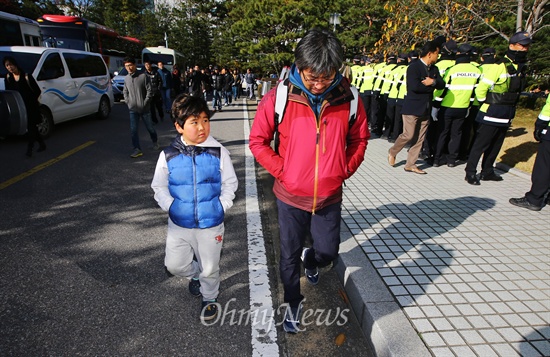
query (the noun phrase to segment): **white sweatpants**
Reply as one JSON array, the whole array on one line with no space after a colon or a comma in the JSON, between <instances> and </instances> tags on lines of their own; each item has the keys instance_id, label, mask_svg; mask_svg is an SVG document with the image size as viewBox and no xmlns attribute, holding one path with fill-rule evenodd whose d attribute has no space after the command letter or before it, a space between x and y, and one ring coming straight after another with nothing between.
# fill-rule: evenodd
<instances>
[{"instance_id":1,"label":"white sweatpants","mask_svg":"<svg viewBox=\"0 0 550 357\"><path fill-rule=\"evenodd\" d=\"M224 225L223 223L215 227L204 229L190 229L177 226L168 218L168 226L166 246L165 265L168 271L174 275L187 278L199 278L203 300L213 300L218 297L220 281L219 269L219 265L224 233ZM194 254L198 261L193 260Z\"/></svg>"}]
</instances>

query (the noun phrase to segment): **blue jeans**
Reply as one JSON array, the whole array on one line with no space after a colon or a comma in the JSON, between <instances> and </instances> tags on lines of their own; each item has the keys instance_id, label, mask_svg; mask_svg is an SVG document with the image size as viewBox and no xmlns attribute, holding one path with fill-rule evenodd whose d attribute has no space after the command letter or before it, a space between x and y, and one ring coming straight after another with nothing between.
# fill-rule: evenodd
<instances>
[{"instance_id":1,"label":"blue jeans","mask_svg":"<svg viewBox=\"0 0 550 357\"><path fill-rule=\"evenodd\" d=\"M153 126L151 118L150 110L146 110L144 113L140 113L129 111L130 115L130 126L132 143L134 148L141 150L139 139L138 129L139 119L141 118L144 123L146 128L150 135L153 144L157 143L158 137L157 139L157 134Z\"/></svg>"},{"instance_id":2,"label":"blue jeans","mask_svg":"<svg viewBox=\"0 0 550 357\"><path fill-rule=\"evenodd\" d=\"M160 91L164 105L166 111L170 111L171 109L171 99L170 88L166 88L165 90L164 88L160 90Z\"/></svg>"},{"instance_id":3,"label":"blue jeans","mask_svg":"<svg viewBox=\"0 0 550 357\"><path fill-rule=\"evenodd\" d=\"M238 90L238 86L233 86L232 89L232 93L234 100L237 100L239 95Z\"/></svg>"},{"instance_id":4,"label":"blue jeans","mask_svg":"<svg viewBox=\"0 0 550 357\"><path fill-rule=\"evenodd\" d=\"M223 91L214 89L213 92L213 108L216 108L221 109L222 106L221 97Z\"/></svg>"}]
</instances>

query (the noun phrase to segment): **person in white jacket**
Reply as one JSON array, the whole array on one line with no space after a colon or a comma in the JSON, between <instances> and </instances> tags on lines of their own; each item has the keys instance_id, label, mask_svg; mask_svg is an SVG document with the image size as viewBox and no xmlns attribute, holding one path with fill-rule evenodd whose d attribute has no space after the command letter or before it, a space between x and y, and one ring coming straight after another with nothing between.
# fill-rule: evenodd
<instances>
[{"instance_id":1,"label":"person in white jacket","mask_svg":"<svg viewBox=\"0 0 550 357\"><path fill-rule=\"evenodd\" d=\"M169 147L160 152L151 186L155 193L154 198L162 209L169 213L165 258L165 269L169 276L174 275L189 278L189 292L195 296L203 296L200 315L202 321L208 321L216 318L219 308L217 301L220 283L219 264L224 234L224 214L233 204L238 183L229 152L226 148L210 135L210 113L206 101L200 97L193 97L188 94L181 94L174 100L171 116L178 134Z\"/></svg>"}]
</instances>

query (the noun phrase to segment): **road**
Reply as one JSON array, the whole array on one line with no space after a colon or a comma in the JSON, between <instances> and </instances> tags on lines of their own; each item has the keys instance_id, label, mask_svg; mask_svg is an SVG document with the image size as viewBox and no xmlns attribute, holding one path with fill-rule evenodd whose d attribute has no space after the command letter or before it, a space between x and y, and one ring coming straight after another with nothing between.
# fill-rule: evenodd
<instances>
[{"instance_id":1,"label":"road","mask_svg":"<svg viewBox=\"0 0 550 357\"><path fill-rule=\"evenodd\" d=\"M84 118L56 126L53 136L47 140L47 150L28 159L25 155L26 142L21 138L10 138L0 141L0 245L0 356L42 355L59 356L115 355L120 356L329 356L370 356L368 345L349 306L334 270L324 271L317 287L308 287L302 277L306 309L311 314L300 334L288 336L282 331L278 309L282 302L282 292L278 277L278 239L275 208L271 190L271 178L260 168L254 169L246 143L246 127L254 112L254 103L240 103L213 116L212 133L230 150L239 181L235 203L226 216L226 234L221 262L221 284L219 300L225 317L208 326L199 322L200 300L187 293L187 280L165 276L163 266L166 216L155 203L150 185L158 153L154 151L144 127L140 127L143 157L132 159L127 108L124 103L117 103L106 121ZM273 335L258 337L259 330L250 319L238 318L254 311L262 300L262 307L274 311ZM262 252L251 248L251 236L263 244L265 255L265 273L258 277L253 264ZM167 146L176 133L170 123L166 121L156 126L161 146ZM270 287L262 287L269 299L258 300L257 278L266 278ZM254 213L260 207L261 230L251 231ZM251 196L250 187L257 189L257 196ZM336 342L337 336L344 337L342 344Z\"/></svg>"}]
</instances>

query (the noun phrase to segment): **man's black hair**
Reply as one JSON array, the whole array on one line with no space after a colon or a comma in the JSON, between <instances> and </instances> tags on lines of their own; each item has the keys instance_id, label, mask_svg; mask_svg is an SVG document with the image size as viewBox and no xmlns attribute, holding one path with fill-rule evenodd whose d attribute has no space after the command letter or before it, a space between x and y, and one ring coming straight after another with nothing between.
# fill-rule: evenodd
<instances>
[{"instance_id":1,"label":"man's black hair","mask_svg":"<svg viewBox=\"0 0 550 357\"><path fill-rule=\"evenodd\" d=\"M126 57L123 59L123 63L130 63L135 64L135 59L131 57Z\"/></svg>"},{"instance_id":2,"label":"man's black hair","mask_svg":"<svg viewBox=\"0 0 550 357\"><path fill-rule=\"evenodd\" d=\"M298 69L303 70L308 69L316 75L332 75L340 69L344 59L343 49L341 43L335 35L329 30L321 28L314 28L307 32L297 45L295 52L295 62Z\"/></svg>"},{"instance_id":3,"label":"man's black hair","mask_svg":"<svg viewBox=\"0 0 550 357\"><path fill-rule=\"evenodd\" d=\"M428 41L422 48L420 52L420 57L425 57L428 53L437 51L440 47L438 44L433 41Z\"/></svg>"}]
</instances>

